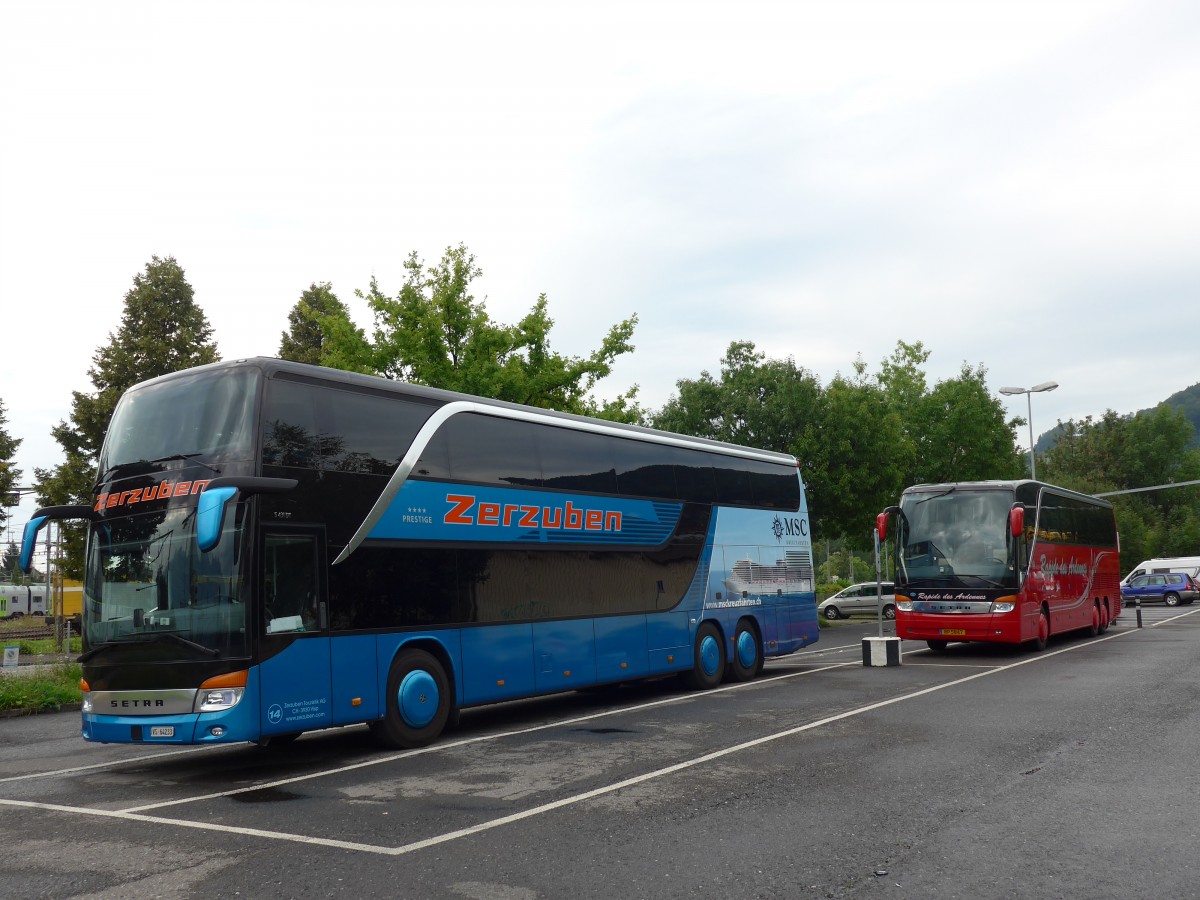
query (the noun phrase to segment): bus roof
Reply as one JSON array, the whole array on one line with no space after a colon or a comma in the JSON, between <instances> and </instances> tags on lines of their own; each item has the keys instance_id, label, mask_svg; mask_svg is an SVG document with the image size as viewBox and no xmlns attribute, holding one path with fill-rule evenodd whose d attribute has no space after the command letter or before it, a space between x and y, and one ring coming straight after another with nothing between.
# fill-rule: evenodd
<instances>
[{"instance_id":1,"label":"bus roof","mask_svg":"<svg viewBox=\"0 0 1200 900\"><path fill-rule=\"evenodd\" d=\"M950 488L970 490L1008 490L1017 493L1022 487L1035 489L1046 488L1064 495L1078 498L1098 506L1111 507L1111 503L1103 498L1097 497L1045 482L1028 479L1018 479L1014 480L988 480L934 484L930 483L913 485L905 489L903 494L932 492Z\"/></svg>"},{"instance_id":2,"label":"bus roof","mask_svg":"<svg viewBox=\"0 0 1200 900\"><path fill-rule=\"evenodd\" d=\"M394 394L423 399L440 404L464 400L510 410L523 411L571 422L598 424L630 433L630 437L644 436L669 436L716 450L750 451L783 464L796 465L796 458L789 454L672 432L471 395L358 373L267 357L249 357L214 363L173 372L134 385L130 390L200 373L240 368L257 368L270 378L282 373L331 385L340 385L353 390L381 394Z\"/></svg>"}]
</instances>

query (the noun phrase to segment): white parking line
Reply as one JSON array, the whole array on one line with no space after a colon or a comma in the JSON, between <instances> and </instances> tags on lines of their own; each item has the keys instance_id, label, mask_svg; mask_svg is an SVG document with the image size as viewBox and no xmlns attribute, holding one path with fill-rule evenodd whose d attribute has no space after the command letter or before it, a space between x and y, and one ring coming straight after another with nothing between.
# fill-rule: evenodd
<instances>
[{"instance_id":1,"label":"white parking line","mask_svg":"<svg viewBox=\"0 0 1200 900\"><path fill-rule=\"evenodd\" d=\"M399 856L487 831L573 805L635 785L667 776L769 743L807 732L831 724L977 680L1135 633L1127 629L1095 640L1040 654L933 686L796 726L598 788L515 813L418 841L392 847L341 841L304 835L145 815L144 810L274 787L353 770L427 752L434 752L481 741L522 734L661 705L677 700L672 698L496 735L489 735L389 756L381 759L227 792L123 810L100 810L30 801L0 800L0 805L169 825L228 834L236 834L392 856ZM686 697L705 697L720 691L738 689L841 667L836 665L806 672L790 673Z\"/></svg>"}]
</instances>

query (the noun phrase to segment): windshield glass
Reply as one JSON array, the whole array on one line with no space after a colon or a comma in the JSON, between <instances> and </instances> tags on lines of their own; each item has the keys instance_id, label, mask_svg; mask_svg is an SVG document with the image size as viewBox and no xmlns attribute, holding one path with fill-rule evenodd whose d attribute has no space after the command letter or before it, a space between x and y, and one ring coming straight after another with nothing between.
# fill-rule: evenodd
<instances>
[{"instance_id":1,"label":"windshield glass","mask_svg":"<svg viewBox=\"0 0 1200 900\"><path fill-rule=\"evenodd\" d=\"M121 398L110 423L100 461L101 478L115 466L200 455L233 458L249 457L253 448L252 418L258 373L245 368L202 372L132 389Z\"/></svg>"},{"instance_id":2,"label":"windshield glass","mask_svg":"<svg viewBox=\"0 0 1200 900\"><path fill-rule=\"evenodd\" d=\"M228 512L220 544L210 553L200 553L195 536L195 507L179 507L104 521L93 526L89 542L84 588L84 634L86 651L114 641L153 641L172 645L170 654L159 652L155 656L186 659L248 656L246 603L242 578L241 527L244 505Z\"/></svg>"},{"instance_id":3,"label":"windshield glass","mask_svg":"<svg viewBox=\"0 0 1200 900\"><path fill-rule=\"evenodd\" d=\"M902 498L899 537L900 551L899 568L906 581L928 580L932 583L999 586L1016 582L1008 528L1009 514L1014 495L1009 491L991 490L985 491L946 487L935 492L907 494Z\"/></svg>"}]
</instances>

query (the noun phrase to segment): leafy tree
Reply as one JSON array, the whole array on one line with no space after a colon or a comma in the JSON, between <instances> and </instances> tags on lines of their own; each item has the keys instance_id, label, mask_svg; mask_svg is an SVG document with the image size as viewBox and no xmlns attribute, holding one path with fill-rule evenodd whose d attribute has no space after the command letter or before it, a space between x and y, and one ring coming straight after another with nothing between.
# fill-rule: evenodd
<instances>
[{"instance_id":1,"label":"leafy tree","mask_svg":"<svg viewBox=\"0 0 1200 900\"><path fill-rule=\"evenodd\" d=\"M88 374L94 388L93 393L73 392L71 421L61 421L51 432L64 451L65 461L52 469L35 469L38 499L43 505L91 503L97 474L95 463L116 403L126 389L144 380L220 359L207 318L193 299L193 291L176 259L154 257L133 280L133 287L126 293L120 326L95 353ZM77 523L63 523L64 551L63 572L70 578L82 577L84 528Z\"/></svg>"},{"instance_id":2,"label":"leafy tree","mask_svg":"<svg viewBox=\"0 0 1200 900\"><path fill-rule=\"evenodd\" d=\"M1016 477L1022 469L1013 431L1020 420L1005 421L1002 405L986 391L985 368L963 365L960 375L929 388L923 368L930 354L921 343L900 342L873 377L860 357L850 377L838 375L825 387L792 360L769 360L748 341L732 342L723 360L719 379L703 371L699 378L677 381L678 392L651 418L656 427L794 454L800 462L812 509L815 535L822 538L845 535L852 547L866 547L874 514L897 499L904 486L921 481L945 481Z\"/></svg>"},{"instance_id":3,"label":"leafy tree","mask_svg":"<svg viewBox=\"0 0 1200 900\"><path fill-rule=\"evenodd\" d=\"M2 399L0 402L0 527L5 524L11 515L2 501L14 492L22 473L14 464L15 454L22 440L10 436L7 430L7 417Z\"/></svg>"},{"instance_id":4,"label":"leafy tree","mask_svg":"<svg viewBox=\"0 0 1200 900\"><path fill-rule=\"evenodd\" d=\"M299 300L288 315L289 329L282 333L278 356L283 359L312 364L321 364L323 350L327 340L321 326L321 317L340 317L349 323L349 308L333 293L331 283L314 283L303 292Z\"/></svg>"},{"instance_id":5,"label":"leafy tree","mask_svg":"<svg viewBox=\"0 0 1200 900\"><path fill-rule=\"evenodd\" d=\"M1112 497L1120 532L1123 566L1127 570L1142 559L1158 556L1191 555L1200 544L1200 486L1166 487L1150 491L1138 490L1200 479L1200 451L1194 447L1193 426L1184 411L1164 404L1131 417L1107 411L1099 418L1059 423L1059 438L1039 462L1039 472L1049 481L1087 493L1106 493L1116 491L1138 491Z\"/></svg>"},{"instance_id":6,"label":"leafy tree","mask_svg":"<svg viewBox=\"0 0 1200 900\"><path fill-rule=\"evenodd\" d=\"M323 334L322 363L329 366L545 408L601 416L623 421L639 421L644 413L635 401L637 387L609 402L598 402L590 395L597 382L610 374L616 357L634 350L630 340L637 321L636 314L609 329L599 348L585 358L566 358L550 350L549 333L553 325L545 294L540 295L529 313L515 326L493 323L483 301L476 301L469 287L482 274L473 255L462 244L447 249L438 265L427 267L414 251L405 261L406 279L396 297L388 297L373 278L368 292L355 291L372 311L375 325L370 339L350 321L348 313L339 311L317 316Z\"/></svg>"}]
</instances>

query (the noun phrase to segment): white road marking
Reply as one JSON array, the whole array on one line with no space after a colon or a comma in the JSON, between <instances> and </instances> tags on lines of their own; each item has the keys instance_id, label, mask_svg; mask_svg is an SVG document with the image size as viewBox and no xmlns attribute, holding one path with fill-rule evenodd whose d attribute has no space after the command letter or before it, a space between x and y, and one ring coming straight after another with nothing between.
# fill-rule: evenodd
<instances>
[{"instance_id":1,"label":"white road marking","mask_svg":"<svg viewBox=\"0 0 1200 900\"><path fill-rule=\"evenodd\" d=\"M399 856L487 831L573 805L635 785L674 774L715 760L851 718L1017 668L1132 634L1136 631L1123 631L979 672L950 681L786 729L605 786L471 826L395 847L348 842L297 834L145 815L141 810L158 807L143 806L122 810L101 810L35 802L0 799L0 805L169 825L228 834L235 834L393 856ZM518 735L666 704L678 698L669 699L494 735L484 736L389 756L385 758L243 789L156 805L162 806L191 802L273 787L380 764L402 758L507 736ZM843 667L836 665L806 672L786 674L687 696L706 697L716 693Z\"/></svg>"}]
</instances>

